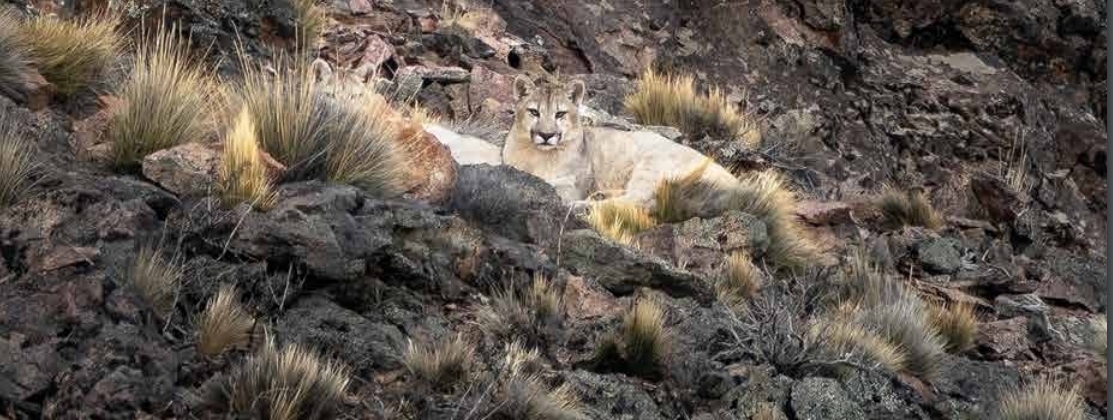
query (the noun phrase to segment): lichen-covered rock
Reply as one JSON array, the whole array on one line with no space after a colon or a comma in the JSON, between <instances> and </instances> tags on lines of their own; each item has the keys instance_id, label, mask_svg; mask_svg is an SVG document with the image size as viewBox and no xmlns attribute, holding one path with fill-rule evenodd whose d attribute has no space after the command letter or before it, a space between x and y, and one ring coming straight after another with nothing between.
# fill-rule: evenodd
<instances>
[{"instance_id":1,"label":"lichen-covered rock","mask_svg":"<svg viewBox=\"0 0 1113 420\"><path fill-rule=\"evenodd\" d=\"M857 404L850 399L845 389L834 379L813 377L804 379L793 386L791 397L791 405L797 419L806 420L838 420L863 419L865 415Z\"/></svg>"}]
</instances>

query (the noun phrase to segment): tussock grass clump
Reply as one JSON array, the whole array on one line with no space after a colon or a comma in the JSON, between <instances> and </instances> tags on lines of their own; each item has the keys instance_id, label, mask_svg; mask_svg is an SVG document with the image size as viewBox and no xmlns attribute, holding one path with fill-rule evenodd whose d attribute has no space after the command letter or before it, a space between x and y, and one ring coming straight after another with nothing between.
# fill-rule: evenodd
<instances>
[{"instance_id":1,"label":"tussock grass clump","mask_svg":"<svg viewBox=\"0 0 1113 420\"><path fill-rule=\"evenodd\" d=\"M1088 345L1090 348L1104 359L1107 357L1107 320L1105 314L1100 314L1094 317L1090 322L1091 333Z\"/></svg>"},{"instance_id":2,"label":"tussock grass clump","mask_svg":"<svg viewBox=\"0 0 1113 420\"><path fill-rule=\"evenodd\" d=\"M885 187L882 192L877 205L886 221L893 226L920 226L932 229L937 229L943 225L943 218L934 208L924 192L901 191L890 187Z\"/></svg>"},{"instance_id":3,"label":"tussock grass clump","mask_svg":"<svg viewBox=\"0 0 1113 420\"><path fill-rule=\"evenodd\" d=\"M1002 397L1000 401L999 416L1002 420L1081 420L1086 418L1085 411L1085 401L1073 390L1065 389L1049 381L1041 380L1022 389L1016 390Z\"/></svg>"},{"instance_id":4,"label":"tussock grass clump","mask_svg":"<svg viewBox=\"0 0 1113 420\"><path fill-rule=\"evenodd\" d=\"M663 367L669 346L668 335L664 325L664 315L658 304L651 300L642 299L635 303L624 316L622 328L618 334L603 338L597 347L595 361L603 369L614 369L641 376L656 376Z\"/></svg>"},{"instance_id":5,"label":"tussock grass clump","mask_svg":"<svg viewBox=\"0 0 1113 420\"><path fill-rule=\"evenodd\" d=\"M173 311L177 296L177 290L183 275L183 269L177 258L168 258L160 248L149 245L141 246L134 258L129 274L129 281L146 301L157 315L164 318Z\"/></svg>"},{"instance_id":6,"label":"tussock grass clump","mask_svg":"<svg viewBox=\"0 0 1113 420\"><path fill-rule=\"evenodd\" d=\"M518 340L507 345L500 377L501 389L494 402L497 407L496 412L505 418L531 420L571 420L583 418L578 397L572 389L566 385L553 388L549 387L536 372L540 369L539 361L540 357L537 349L527 350Z\"/></svg>"},{"instance_id":7,"label":"tussock grass clump","mask_svg":"<svg viewBox=\"0 0 1113 420\"><path fill-rule=\"evenodd\" d=\"M226 376L209 386L206 403L214 412L231 414L239 418L278 420L321 420L335 418L336 412L349 382L347 368L330 360L324 360L315 353L296 344L290 344L279 349L271 337L267 337L264 344L258 352L250 356Z\"/></svg>"},{"instance_id":8,"label":"tussock grass clump","mask_svg":"<svg viewBox=\"0 0 1113 420\"><path fill-rule=\"evenodd\" d=\"M837 319L836 321L817 324L812 336L837 358L849 356L861 359L866 365L879 367L891 372L899 372L904 370L906 366L905 354L901 348L887 340L874 330L845 319Z\"/></svg>"},{"instance_id":9,"label":"tussock grass clump","mask_svg":"<svg viewBox=\"0 0 1113 420\"><path fill-rule=\"evenodd\" d=\"M738 140L751 149L759 143L760 137L758 126L754 119L736 109L721 91L713 89L707 94L699 94L695 88L694 78L690 75L671 75L661 74L649 68L640 75L637 88L625 101L626 110L632 115L639 124L677 127L691 138L700 139L705 136Z\"/></svg>"},{"instance_id":10,"label":"tussock grass clump","mask_svg":"<svg viewBox=\"0 0 1113 420\"><path fill-rule=\"evenodd\" d=\"M795 195L775 172L764 171L741 178L735 185L718 185L701 180L703 171L710 162L710 158L704 164L682 177L663 180L655 189L655 207L651 215L663 223L676 223L695 217L711 217L732 209L750 214L760 219L766 224L770 238L770 245L765 255L773 263L786 268L804 268L822 254L821 246L806 233L795 214L798 203Z\"/></svg>"},{"instance_id":11,"label":"tussock grass clump","mask_svg":"<svg viewBox=\"0 0 1113 420\"><path fill-rule=\"evenodd\" d=\"M590 211L585 218L586 222L595 230L604 236L622 244L630 245L637 234L657 226L656 220L644 209L633 203L615 199L597 201L591 205Z\"/></svg>"},{"instance_id":12,"label":"tussock grass clump","mask_svg":"<svg viewBox=\"0 0 1113 420\"><path fill-rule=\"evenodd\" d=\"M821 248L805 231L798 221L795 212L798 205L795 195L785 185L780 176L773 172L765 171L741 179L732 196L730 208L754 215L766 223L770 240L770 245L765 254L768 259L781 266L788 268L802 268L812 263L822 252Z\"/></svg>"},{"instance_id":13,"label":"tussock grass clump","mask_svg":"<svg viewBox=\"0 0 1113 420\"><path fill-rule=\"evenodd\" d=\"M341 99L335 105L335 121L327 132L333 141L327 154L325 173L329 181L347 183L381 196L395 195L400 187L399 181L403 176L402 148L396 147L396 142L400 135L401 128L392 117L392 110L385 100L370 100L357 103Z\"/></svg>"},{"instance_id":14,"label":"tussock grass clump","mask_svg":"<svg viewBox=\"0 0 1113 420\"><path fill-rule=\"evenodd\" d=\"M108 134L112 142L111 155L113 166L120 170L136 170L144 157L153 152L189 142L203 141L210 134L209 113L212 107L213 89L210 72L190 58L190 43L178 37L176 27L160 26L150 39L144 36L137 46L135 62L130 75L118 92L125 108L113 115Z\"/></svg>"},{"instance_id":15,"label":"tussock grass clump","mask_svg":"<svg viewBox=\"0 0 1113 420\"><path fill-rule=\"evenodd\" d=\"M451 339L442 341L431 347L417 345L410 341L403 359L403 363L412 374L425 383L438 388L445 389L467 378L471 365L471 361L474 350L464 339L460 334Z\"/></svg>"},{"instance_id":16,"label":"tussock grass clump","mask_svg":"<svg viewBox=\"0 0 1113 420\"><path fill-rule=\"evenodd\" d=\"M25 87L28 78L33 70L28 56L29 48L27 44L22 38L19 31L20 19L10 9L4 8L0 10L0 94L22 101L27 93Z\"/></svg>"},{"instance_id":17,"label":"tussock grass clump","mask_svg":"<svg viewBox=\"0 0 1113 420\"><path fill-rule=\"evenodd\" d=\"M123 36L117 31L119 20L115 15L102 14L73 20L63 20L58 18L45 16L32 19L23 24L21 30L23 39L28 45L31 59L44 78L53 84L58 94L63 97L69 97L79 92L96 86L102 82L118 58L124 44Z\"/></svg>"},{"instance_id":18,"label":"tussock grass clump","mask_svg":"<svg viewBox=\"0 0 1113 420\"><path fill-rule=\"evenodd\" d=\"M538 273L526 290L520 291L511 287L495 292L489 303L480 309L478 316L481 328L503 339L522 338L530 344L537 345L549 338L553 330L559 326L563 319L563 315L560 291L552 287L549 280Z\"/></svg>"},{"instance_id":19,"label":"tussock grass clump","mask_svg":"<svg viewBox=\"0 0 1113 420\"><path fill-rule=\"evenodd\" d=\"M906 289L900 282L891 279L872 263L860 248L851 253L850 271L839 286L839 305L833 312L839 321L849 323L883 339L902 353L904 361L901 371L909 373L928 381L934 380L941 370L948 342L933 319L930 308L914 291ZM961 331L956 331L956 345L961 346ZM897 364L887 363L895 368Z\"/></svg>"},{"instance_id":20,"label":"tussock grass clump","mask_svg":"<svg viewBox=\"0 0 1113 420\"><path fill-rule=\"evenodd\" d=\"M402 150L395 146L400 129L391 115L391 110L385 101L370 101L347 95L335 95L317 82L312 67L307 64L281 59L274 72L263 71L244 62L244 80L238 91L238 98L255 123L257 139L263 150L287 167L282 180L322 179L353 184L377 196L390 196L397 193L403 174Z\"/></svg>"},{"instance_id":21,"label":"tussock grass clump","mask_svg":"<svg viewBox=\"0 0 1113 420\"><path fill-rule=\"evenodd\" d=\"M891 343L900 347L906 356L905 371L930 382L935 380L940 372L945 354L945 341L933 327L927 316L927 309L920 299L910 293L896 302L881 306L863 309L855 314L855 321L866 327L873 329L882 337Z\"/></svg>"},{"instance_id":22,"label":"tussock grass clump","mask_svg":"<svg viewBox=\"0 0 1113 420\"><path fill-rule=\"evenodd\" d=\"M235 121L233 126L225 136L221 161L217 177L217 191L223 205L229 208L244 202L251 204L255 207L265 209L273 205L275 197L267 167L263 161L256 137L256 128L248 112L240 112Z\"/></svg>"},{"instance_id":23,"label":"tussock grass clump","mask_svg":"<svg viewBox=\"0 0 1113 420\"><path fill-rule=\"evenodd\" d=\"M236 96L254 123L259 144L268 153L287 168L283 175L286 180L302 180L324 177L324 164L330 141L328 128L333 122L332 109L325 95L320 91L311 67L298 62L290 63L285 59L280 59L273 74L249 63L241 53L241 66L243 70L243 79Z\"/></svg>"},{"instance_id":24,"label":"tussock grass clump","mask_svg":"<svg viewBox=\"0 0 1113 420\"><path fill-rule=\"evenodd\" d=\"M735 308L744 306L752 297L756 295L762 283L760 270L752 263L748 255L742 252L735 252L728 256L724 263L723 272L714 285L719 299L725 304Z\"/></svg>"},{"instance_id":25,"label":"tussock grass clump","mask_svg":"<svg viewBox=\"0 0 1113 420\"><path fill-rule=\"evenodd\" d=\"M26 195L31 183L29 179L35 167L33 145L22 137L16 124L10 116L0 116L0 209L13 204Z\"/></svg>"},{"instance_id":26,"label":"tussock grass clump","mask_svg":"<svg viewBox=\"0 0 1113 420\"><path fill-rule=\"evenodd\" d=\"M978 320L973 308L970 304L960 303L944 307L932 306L930 310L930 318L933 326L946 343L946 350L951 353L958 353L966 350L973 346L978 327Z\"/></svg>"},{"instance_id":27,"label":"tussock grass clump","mask_svg":"<svg viewBox=\"0 0 1113 420\"><path fill-rule=\"evenodd\" d=\"M209 302L198 323L198 350L203 354L209 356L216 356L231 347L245 345L250 341L254 320L239 301L239 295L234 286L228 285L223 285Z\"/></svg>"}]
</instances>

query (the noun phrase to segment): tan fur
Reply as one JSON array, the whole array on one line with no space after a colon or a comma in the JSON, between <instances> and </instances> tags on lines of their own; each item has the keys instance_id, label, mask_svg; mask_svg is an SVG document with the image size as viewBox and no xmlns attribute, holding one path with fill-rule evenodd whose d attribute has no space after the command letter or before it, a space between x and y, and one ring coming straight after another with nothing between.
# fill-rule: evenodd
<instances>
[{"instance_id":1,"label":"tan fur","mask_svg":"<svg viewBox=\"0 0 1113 420\"><path fill-rule=\"evenodd\" d=\"M581 124L580 113L585 88L582 82L576 81L565 84L548 80L536 85L526 77L520 75L513 84L517 100L515 120L503 148L503 163L542 178L554 186L565 201L581 201L597 193L613 198L628 200L652 207L655 187L662 179L684 176L699 168L708 158L695 150L648 131L623 131L600 127L586 127ZM703 173L703 180L725 186L737 183L737 179L721 165L711 163ZM552 135L546 143L546 135Z\"/></svg>"}]
</instances>

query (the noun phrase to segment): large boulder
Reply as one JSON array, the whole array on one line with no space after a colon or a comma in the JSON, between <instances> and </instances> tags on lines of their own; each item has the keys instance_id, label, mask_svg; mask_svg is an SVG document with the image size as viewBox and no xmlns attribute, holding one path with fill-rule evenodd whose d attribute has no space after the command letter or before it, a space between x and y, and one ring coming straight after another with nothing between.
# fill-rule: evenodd
<instances>
[{"instance_id":1,"label":"large boulder","mask_svg":"<svg viewBox=\"0 0 1113 420\"><path fill-rule=\"evenodd\" d=\"M642 287L657 289L675 297L691 297L706 304L715 298L706 282L690 273L676 268L662 259L633 250L625 246L600 236L595 231L588 229L581 229L567 232L561 237L560 252L560 263L576 274L593 278L610 291L618 295L627 295Z\"/></svg>"},{"instance_id":2,"label":"large boulder","mask_svg":"<svg viewBox=\"0 0 1113 420\"><path fill-rule=\"evenodd\" d=\"M555 248L562 230L568 231L585 226L561 200L552 186L539 178L506 165L493 166L484 164L461 167L456 187L448 207L464 218L490 231L516 241L539 244L549 248Z\"/></svg>"},{"instance_id":3,"label":"large boulder","mask_svg":"<svg viewBox=\"0 0 1113 420\"><path fill-rule=\"evenodd\" d=\"M376 371L395 369L401 367L401 357L405 348L405 339L403 334L396 326L372 321L342 307L323 297L310 297L299 301L284 314L276 326L276 331L283 340L295 342L333 354L361 375L370 375Z\"/></svg>"}]
</instances>

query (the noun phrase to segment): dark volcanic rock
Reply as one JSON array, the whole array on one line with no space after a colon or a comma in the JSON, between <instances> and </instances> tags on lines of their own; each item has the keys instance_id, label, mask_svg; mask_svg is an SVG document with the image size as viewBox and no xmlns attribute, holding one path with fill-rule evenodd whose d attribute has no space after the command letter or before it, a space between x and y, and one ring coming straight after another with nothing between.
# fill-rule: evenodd
<instances>
[{"instance_id":1,"label":"dark volcanic rock","mask_svg":"<svg viewBox=\"0 0 1113 420\"><path fill-rule=\"evenodd\" d=\"M320 297L311 297L300 301L286 312L278 324L276 330L282 339L297 342L333 354L362 375L368 375L377 370L388 370L400 367L405 341L402 332L395 326L373 322L339 306L327 299Z\"/></svg>"},{"instance_id":2,"label":"dark volcanic rock","mask_svg":"<svg viewBox=\"0 0 1113 420\"><path fill-rule=\"evenodd\" d=\"M840 420L861 419L866 417L859 406L848 397L847 393L837 381L827 378L806 378L795 385L792 391L791 404L797 418L803 420L819 420L823 419Z\"/></svg>"},{"instance_id":3,"label":"dark volcanic rock","mask_svg":"<svg viewBox=\"0 0 1113 420\"><path fill-rule=\"evenodd\" d=\"M454 192L449 207L460 216L509 239L555 248L562 226L566 232L586 226L581 220L569 211L552 186L537 177L504 165L496 166L481 164L461 167Z\"/></svg>"}]
</instances>

